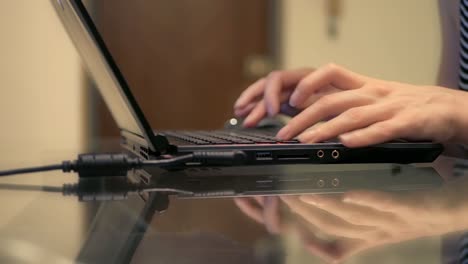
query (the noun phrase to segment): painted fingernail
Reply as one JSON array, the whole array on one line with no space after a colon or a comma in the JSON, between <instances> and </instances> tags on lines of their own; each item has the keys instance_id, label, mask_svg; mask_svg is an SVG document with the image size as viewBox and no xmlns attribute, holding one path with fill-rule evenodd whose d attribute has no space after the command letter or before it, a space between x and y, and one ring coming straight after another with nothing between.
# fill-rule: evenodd
<instances>
[{"instance_id":1,"label":"painted fingernail","mask_svg":"<svg viewBox=\"0 0 468 264\"><path fill-rule=\"evenodd\" d=\"M276 137L279 139L285 140L286 139L289 137L290 129L288 126L283 127L277 134Z\"/></svg>"}]
</instances>

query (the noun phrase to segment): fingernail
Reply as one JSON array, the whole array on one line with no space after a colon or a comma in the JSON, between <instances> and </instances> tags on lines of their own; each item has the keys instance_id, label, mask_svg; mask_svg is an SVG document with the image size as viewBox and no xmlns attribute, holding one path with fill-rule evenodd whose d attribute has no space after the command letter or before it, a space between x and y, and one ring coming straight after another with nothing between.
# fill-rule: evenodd
<instances>
[{"instance_id":1,"label":"fingernail","mask_svg":"<svg viewBox=\"0 0 468 264\"><path fill-rule=\"evenodd\" d=\"M290 130L288 126L283 127L277 134L276 137L279 139L285 140L286 139L289 137Z\"/></svg>"},{"instance_id":2,"label":"fingernail","mask_svg":"<svg viewBox=\"0 0 468 264\"><path fill-rule=\"evenodd\" d=\"M252 126L252 120L251 116L247 116L244 120L242 124L244 127L248 127Z\"/></svg>"},{"instance_id":3,"label":"fingernail","mask_svg":"<svg viewBox=\"0 0 468 264\"><path fill-rule=\"evenodd\" d=\"M267 111L269 116L273 116L277 113L276 112L273 106L271 105L267 105Z\"/></svg>"},{"instance_id":4,"label":"fingernail","mask_svg":"<svg viewBox=\"0 0 468 264\"><path fill-rule=\"evenodd\" d=\"M241 106L240 101L241 103L241 100L237 100L234 104L234 107L237 108Z\"/></svg>"},{"instance_id":5,"label":"fingernail","mask_svg":"<svg viewBox=\"0 0 468 264\"><path fill-rule=\"evenodd\" d=\"M341 142L348 142L352 139L353 135L350 133L345 133L347 134L343 134L338 137Z\"/></svg>"},{"instance_id":6,"label":"fingernail","mask_svg":"<svg viewBox=\"0 0 468 264\"><path fill-rule=\"evenodd\" d=\"M296 92L294 92L291 96L289 100L289 105L293 107L297 107L297 101L299 97L298 93Z\"/></svg>"},{"instance_id":7,"label":"fingernail","mask_svg":"<svg viewBox=\"0 0 468 264\"><path fill-rule=\"evenodd\" d=\"M312 142L312 139L315 137L316 133L316 129L313 128L306 131L298 136L299 141L304 142Z\"/></svg>"}]
</instances>

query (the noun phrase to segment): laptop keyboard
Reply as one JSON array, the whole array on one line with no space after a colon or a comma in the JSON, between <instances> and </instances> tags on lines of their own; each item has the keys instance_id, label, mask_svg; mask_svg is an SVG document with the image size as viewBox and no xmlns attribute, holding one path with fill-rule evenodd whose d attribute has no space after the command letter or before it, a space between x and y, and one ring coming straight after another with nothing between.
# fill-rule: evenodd
<instances>
[{"instance_id":1,"label":"laptop keyboard","mask_svg":"<svg viewBox=\"0 0 468 264\"><path fill-rule=\"evenodd\" d=\"M219 131L166 131L162 133L166 135L189 143L200 145L215 145L238 144L295 144L300 143L297 139L288 140L279 140L275 138L273 132L271 135L269 134L257 132L231 131L227 131L221 130Z\"/></svg>"}]
</instances>

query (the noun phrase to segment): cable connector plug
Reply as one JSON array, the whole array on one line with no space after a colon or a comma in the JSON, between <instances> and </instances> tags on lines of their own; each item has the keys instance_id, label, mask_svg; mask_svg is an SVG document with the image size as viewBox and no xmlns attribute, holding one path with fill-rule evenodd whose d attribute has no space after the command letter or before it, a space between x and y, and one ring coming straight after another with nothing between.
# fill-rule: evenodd
<instances>
[{"instance_id":1,"label":"cable connector plug","mask_svg":"<svg viewBox=\"0 0 468 264\"><path fill-rule=\"evenodd\" d=\"M62 170L65 172L77 172L80 178L92 177L115 176L126 176L128 171L132 169L140 168L142 164L142 160L135 158L131 158L124 154L81 154L76 161L64 161L62 164Z\"/></svg>"}]
</instances>

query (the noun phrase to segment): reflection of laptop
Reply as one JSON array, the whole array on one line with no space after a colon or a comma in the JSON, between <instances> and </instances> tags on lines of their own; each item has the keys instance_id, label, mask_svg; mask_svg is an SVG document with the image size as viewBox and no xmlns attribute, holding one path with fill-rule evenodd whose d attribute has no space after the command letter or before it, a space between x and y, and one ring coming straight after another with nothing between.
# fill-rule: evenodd
<instances>
[{"instance_id":1,"label":"reflection of laptop","mask_svg":"<svg viewBox=\"0 0 468 264\"><path fill-rule=\"evenodd\" d=\"M262 174L253 175L252 170L232 168L227 168L221 172L200 169L172 172L163 172L161 181L153 182L143 188L151 189L155 187L162 188L181 188L185 190L181 197L219 197L232 196L233 193L247 195L269 195L273 193L291 194L308 193L340 193L355 189L363 189L387 191L417 191L423 189L436 188L443 184L443 178L432 168L419 168L408 165L365 164L361 165L280 166L284 170L278 170L270 166L263 167ZM137 194L129 195L127 200L103 202L94 217L86 241L77 258L78 263L99 263L104 261L108 263L137 263L150 261L154 263L180 263L200 256L199 251L204 252L204 263L230 263L225 257L227 252L239 252L240 248L224 240L216 240L217 244L201 247L212 239L197 232L196 240L184 248L187 237L181 236L182 230L175 233L156 233L150 228L152 220L157 226L160 215L156 212L167 209L168 201L164 193L154 193L143 200ZM76 190L89 200L91 197L102 196L109 198L114 194L118 197L124 197L136 188L125 178L108 177L103 179L93 178L81 178ZM218 252L223 254L225 260L213 261ZM204 232L207 228L194 226L194 230ZM339 186L333 186L333 179L340 179ZM141 178L136 174L129 177L137 181ZM323 188L317 185L321 180L325 181ZM253 261L243 261L243 263L258 263ZM184 224L184 231L189 232L188 228ZM243 248L247 253L250 248ZM147 257L142 260L137 257ZM198 206L205 205L198 202ZM226 238L225 234L218 234ZM212 211L213 216L217 213Z\"/></svg>"},{"instance_id":2,"label":"reflection of laptop","mask_svg":"<svg viewBox=\"0 0 468 264\"><path fill-rule=\"evenodd\" d=\"M347 148L338 142L330 142L311 144L302 144L296 140L284 141L277 141L272 133L260 130L210 131L161 131L153 132L131 92L123 76L119 70L84 5L81 0L52 0L54 7L78 50L121 131L122 146L143 158L153 158L165 154L176 155L192 153L196 151L211 152L223 152L242 151L245 155L242 165L309 163L379 163L383 162L398 163L431 162L441 153L442 145L428 142L393 142L362 148L353 149ZM210 160L206 159L201 163L191 165L211 165Z\"/></svg>"}]
</instances>

